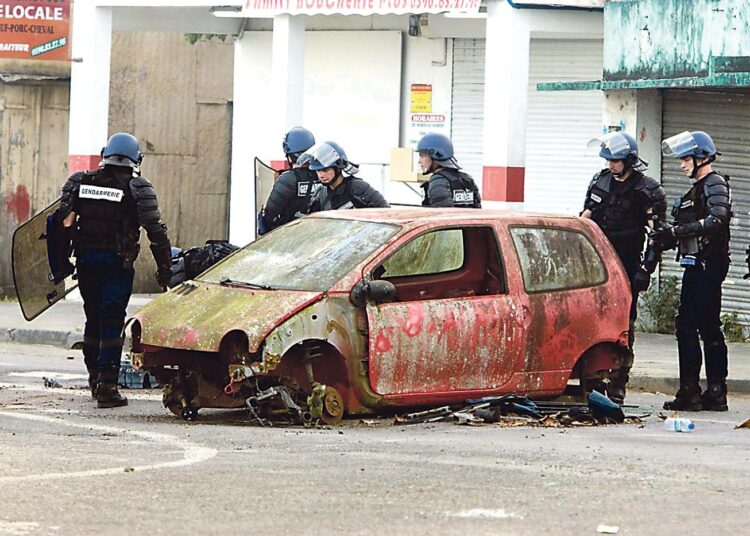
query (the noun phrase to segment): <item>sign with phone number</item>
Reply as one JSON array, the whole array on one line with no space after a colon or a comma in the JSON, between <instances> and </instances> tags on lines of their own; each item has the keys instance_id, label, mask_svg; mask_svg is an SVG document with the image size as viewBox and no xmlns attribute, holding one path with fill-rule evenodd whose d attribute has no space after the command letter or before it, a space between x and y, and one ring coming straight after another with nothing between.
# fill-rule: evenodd
<instances>
[{"instance_id":1,"label":"sign with phone number","mask_svg":"<svg viewBox=\"0 0 750 536\"><path fill-rule=\"evenodd\" d=\"M55 60L69 61L70 55L69 40L70 0L0 0L0 59Z\"/></svg>"},{"instance_id":2,"label":"sign with phone number","mask_svg":"<svg viewBox=\"0 0 750 536\"><path fill-rule=\"evenodd\" d=\"M244 16L250 17L271 16L283 14L300 15L320 15L341 14L347 15L404 14L439 13L449 12L462 13L478 13L481 0L246 0L242 12Z\"/></svg>"}]
</instances>

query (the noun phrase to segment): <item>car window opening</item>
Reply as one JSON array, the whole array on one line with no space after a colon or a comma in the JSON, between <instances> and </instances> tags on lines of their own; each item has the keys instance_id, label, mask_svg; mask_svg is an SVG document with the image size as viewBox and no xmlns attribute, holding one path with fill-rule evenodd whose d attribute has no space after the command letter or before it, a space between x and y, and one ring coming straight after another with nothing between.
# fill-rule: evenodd
<instances>
[{"instance_id":1,"label":"car window opening","mask_svg":"<svg viewBox=\"0 0 750 536\"><path fill-rule=\"evenodd\" d=\"M502 294L507 292L495 231L489 227L467 227L458 229L442 229L420 235L404 245L373 271L373 278L387 280L396 287L396 301L402 302Z\"/></svg>"}]
</instances>

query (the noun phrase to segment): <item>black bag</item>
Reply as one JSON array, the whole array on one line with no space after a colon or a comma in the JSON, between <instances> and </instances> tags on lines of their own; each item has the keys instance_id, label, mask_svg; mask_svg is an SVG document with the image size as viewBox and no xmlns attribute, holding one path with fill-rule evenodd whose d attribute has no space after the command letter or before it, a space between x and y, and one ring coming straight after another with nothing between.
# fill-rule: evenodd
<instances>
[{"instance_id":1,"label":"black bag","mask_svg":"<svg viewBox=\"0 0 750 536\"><path fill-rule=\"evenodd\" d=\"M232 253L241 248L231 244L225 240L208 240L204 246L197 246L181 251L172 257L172 278L168 286L171 288L187 280L193 279Z\"/></svg>"}]
</instances>

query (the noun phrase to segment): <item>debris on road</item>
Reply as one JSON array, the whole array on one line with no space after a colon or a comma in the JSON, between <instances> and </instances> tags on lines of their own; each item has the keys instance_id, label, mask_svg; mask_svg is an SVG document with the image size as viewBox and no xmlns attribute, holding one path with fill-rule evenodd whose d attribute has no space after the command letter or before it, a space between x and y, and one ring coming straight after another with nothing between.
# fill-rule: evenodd
<instances>
[{"instance_id":1,"label":"debris on road","mask_svg":"<svg viewBox=\"0 0 750 536\"><path fill-rule=\"evenodd\" d=\"M62 388L63 386L59 382L52 378L43 377L44 386L47 388Z\"/></svg>"},{"instance_id":2,"label":"debris on road","mask_svg":"<svg viewBox=\"0 0 750 536\"><path fill-rule=\"evenodd\" d=\"M601 524L597 526L597 533L604 534L616 534L619 532L619 528L620 527Z\"/></svg>"},{"instance_id":3,"label":"debris on road","mask_svg":"<svg viewBox=\"0 0 750 536\"><path fill-rule=\"evenodd\" d=\"M588 403L579 403L548 401L533 401L527 397L514 395L467 400L466 405L459 407L443 406L395 417L394 424L410 424L443 422L453 420L456 424L467 425L477 425L495 423L504 426L534 426L553 427L576 426L592 426L604 424L631 423L638 423L649 414L625 415L621 407L602 394L595 391L589 395Z\"/></svg>"},{"instance_id":4,"label":"debris on road","mask_svg":"<svg viewBox=\"0 0 750 536\"><path fill-rule=\"evenodd\" d=\"M750 418L734 427L736 428L734 429L746 428L750 428Z\"/></svg>"}]
</instances>

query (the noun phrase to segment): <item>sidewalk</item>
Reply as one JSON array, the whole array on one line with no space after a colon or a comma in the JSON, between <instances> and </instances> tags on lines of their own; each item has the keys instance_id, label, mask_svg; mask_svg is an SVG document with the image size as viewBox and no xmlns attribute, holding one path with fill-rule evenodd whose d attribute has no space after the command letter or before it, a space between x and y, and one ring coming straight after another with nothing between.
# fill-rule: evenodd
<instances>
[{"instance_id":1,"label":"sidewalk","mask_svg":"<svg viewBox=\"0 0 750 536\"><path fill-rule=\"evenodd\" d=\"M26 344L48 344L70 348L81 342L84 320L81 301L63 300L31 322L27 322L22 316L20 308L16 302L0 302L0 342L11 341ZM651 392L660 392L672 395L678 388L677 345L673 335L637 333L635 345L635 364L630 376L630 387ZM730 392L750 393L750 344L729 343L729 373L728 386ZM152 299L153 295L142 294L132 296L128 310L130 316Z\"/></svg>"}]
</instances>

